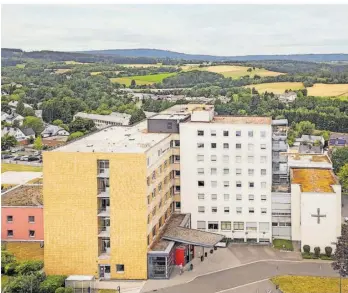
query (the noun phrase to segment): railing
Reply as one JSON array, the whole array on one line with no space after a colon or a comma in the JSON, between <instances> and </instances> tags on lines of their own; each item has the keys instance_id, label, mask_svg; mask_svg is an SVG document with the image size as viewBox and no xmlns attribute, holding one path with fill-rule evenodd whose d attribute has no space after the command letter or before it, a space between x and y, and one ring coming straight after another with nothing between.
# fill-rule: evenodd
<instances>
[{"instance_id":1,"label":"railing","mask_svg":"<svg viewBox=\"0 0 348 293\"><path fill-rule=\"evenodd\" d=\"M285 163L288 162L288 157L286 156L273 156L273 162Z\"/></svg>"},{"instance_id":2,"label":"railing","mask_svg":"<svg viewBox=\"0 0 348 293\"><path fill-rule=\"evenodd\" d=\"M98 171L98 175L96 176L103 178L108 178L109 176L109 169L103 168L105 169L99 169Z\"/></svg>"},{"instance_id":3,"label":"railing","mask_svg":"<svg viewBox=\"0 0 348 293\"><path fill-rule=\"evenodd\" d=\"M272 147L273 150L278 151L287 151L288 149L288 145L286 144L277 145L273 144Z\"/></svg>"},{"instance_id":4,"label":"railing","mask_svg":"<svg viewBox=\"0 0 348 293\"><path fill-rule=\"evenodd\" d=\"M109 188L99 188L98 191L98 196L105 197L109 197L109 190L110 192Z\"/></svg>"},{"instance_id":5,"label":"railing","mask_svg":"<svg viewBox=\"0 0 348 293\"><path fill-rule=\"evenodd\" d=\"M107 232L104 234L108 233L107 234L110 232L110 226L99 226L98 229L98 234L101 234L103 232Z\"/></svg>"},{"instance_id":6,"label":"railing","mask_svg":"<svg viewBox=\"0 0 348 293\"><path fill-rule=\"evenodd\" d=\"M98 214L105 213L109 213L110 210L110 206L106 207L103 207L98 209Z\"/></svg>"}]
</instances>

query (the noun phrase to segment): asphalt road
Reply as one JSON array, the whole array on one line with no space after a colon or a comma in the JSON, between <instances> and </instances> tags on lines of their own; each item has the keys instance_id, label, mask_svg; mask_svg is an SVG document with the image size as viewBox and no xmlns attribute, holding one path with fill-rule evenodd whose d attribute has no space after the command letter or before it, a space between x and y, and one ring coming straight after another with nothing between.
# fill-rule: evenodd
<instances>
[{"instance_id":1,"label":"asphalt road","mask_svg":"<svg viewBox=\"0 0 348 293\"><path fill-rule=\"evenodd\" d=\"M322 262L318 263L303 262L289 262L266 261L246 265L218 272L199 277L188 283L165 288L155 291L162 293L190 293L194 292L205 293L228 292L233 288L262 280L268 279L277 275L298 275L321 276L327 276L338 277L337 273L332 270L331 264ZM237 292L238 290L233 291Z\"/></svg>"}]
</instances>

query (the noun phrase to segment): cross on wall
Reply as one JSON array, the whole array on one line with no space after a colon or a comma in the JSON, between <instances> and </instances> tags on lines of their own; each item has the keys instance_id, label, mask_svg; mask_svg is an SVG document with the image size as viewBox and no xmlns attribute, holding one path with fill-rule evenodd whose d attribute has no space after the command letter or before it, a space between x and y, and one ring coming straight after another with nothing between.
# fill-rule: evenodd
<instances>
[{"instance_id":1,"label":"cross on wall","mask_svg":"<svg viewBox=\"0 0 348 293\"><path fill-rule=\"evenodd\" d=\"M310 216L318 218L317 219L317 223L320 224L320 218L323 218L327 216L325 215L321 215L320 212L320 208L317 208L317 214L313 214Z\"/></svg>"}]
</instances>

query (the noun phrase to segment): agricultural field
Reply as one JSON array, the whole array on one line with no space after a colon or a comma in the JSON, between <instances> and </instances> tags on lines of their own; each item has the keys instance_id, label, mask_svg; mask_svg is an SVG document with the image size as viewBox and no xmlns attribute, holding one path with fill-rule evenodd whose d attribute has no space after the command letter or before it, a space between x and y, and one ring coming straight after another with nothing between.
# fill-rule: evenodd
<instances>
[{"instance_id":1,"label":"agricultural field","mask_svg":"<svg viewBox=\"0 0 348 293\"><path fill-rule=\"evenodd\" d=\"M101 74L103 72L90 72L90 75L93 76Z\"/></svg>"},{"instance_id":2,"label":"agricultural field","mask_svg":"<svg viewBox=\"0 0 348 293\"><path fill-rule=\"evenodd\" d=\"M26 64L16 64L16 67L21 69L25 68Z\"/></svg>"},{"instance_id":3,"label":"agricultural field","mask_svg":"<svg viewBox=\"0 0 348 293\"><path fill-rule=\"evenodd\" d=\"M71 71L71 69L56 69L54 73L57 74L63 74Z\"/></svg>"},{"instance_id":4,"label":"agricultural field","mask_svg":"<svg viewBox=\"0 0 348 293\"><path fill-rule=\"evenodd\" d=\"M261 93L264 93L265 91L269 92L273 92L275 94L281 94L285 92L285 90L298 90L303 89L305 88L302 82L278 82L276 83L266 83L250 85L244 86L247 88L254 88Z\"/></svg>"},{"instance_id":5,"label":"agricultural field","mask_svg":"<svg viewBox=\"0 0 348 293\"><path fill-rule=\"evenodd\" d=\"M308 92L308 96L318 96L339 97L348 97L348 84L325 84L317 83L319 84L314 84L313 87L309 87L307 88Z\"/></svg>"},{"instance_id":6,"label":"agricultural field","mask_svg":"<svg viewBox=\"0 0 348 293\"><path fill-rule=\"evenodd\" d=\"M339 292L339 278L321 277L299 276L280 276L270 279L274 284L279 285L279 289L284 293L328 293ZM348 293L348 279L342 278L342 293Z\"/></svg>"},{"instance_id":7,"label":"agricultural field","mask_svg":"<svg viewBox=\"0 0 348 293\"><path fill-rule=\"evenodd\" d=\"M175 75L177 73L164 73L162 74L158 74L139 76L132 76L116 78L110 78L111 82L119 83L121 84L125 84L126 86L130 86L132 80L136 80L135 81L137 85L142 85L158 83L162 82L162 80L168 77Z\"/></svg>"},{"instance_id":8,"label":"agricultural field","mask_svg":"<svg viewBox=\"0 0 348 293\"><path fill-rule=\"evenodd\" d=\"M65 61L64 63L68 65L77 65L88 64L92 64L90 63L84 63L73 61Z\"/></svg>"},{"instance_id":9,"label":"agricultural field","mask_svg":"<svg viewBox=\"0 0 348 293\"><path fill-rule=\"evenodd\" d=\"M143 67L143 68L150 67L172 67L172 65L163 65L162 63L159 63L155 64L118 64L119 66L130 67L140 68Z\"/></svg>"}]
</instances>

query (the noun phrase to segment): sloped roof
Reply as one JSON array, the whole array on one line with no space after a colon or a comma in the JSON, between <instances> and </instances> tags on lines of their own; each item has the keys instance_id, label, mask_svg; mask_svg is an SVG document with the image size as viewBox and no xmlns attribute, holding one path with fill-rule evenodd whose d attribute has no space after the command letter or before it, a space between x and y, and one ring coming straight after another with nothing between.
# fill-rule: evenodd
<instances>
[{"instance_id":1,"label":"sloped roof","mask_svg":"<svg viewBox=\"0 0 348 293\"><path fill-rule=\"evenodd\" d=\"M24 128L20 130L27 136L31 136L36 134L35 133L33 129L31 128Z\"/></svg>"}]
</instances>

